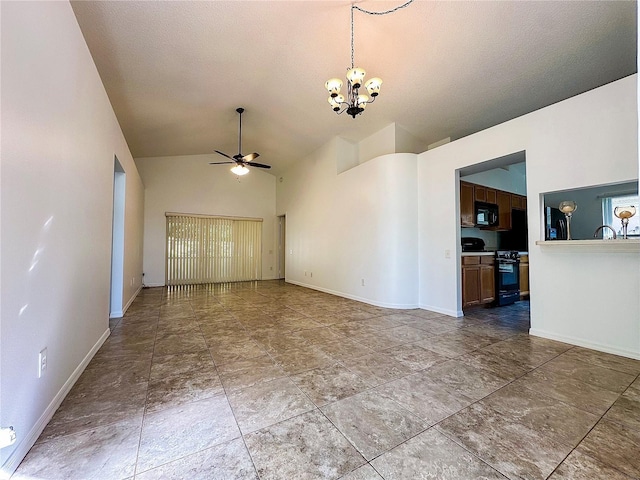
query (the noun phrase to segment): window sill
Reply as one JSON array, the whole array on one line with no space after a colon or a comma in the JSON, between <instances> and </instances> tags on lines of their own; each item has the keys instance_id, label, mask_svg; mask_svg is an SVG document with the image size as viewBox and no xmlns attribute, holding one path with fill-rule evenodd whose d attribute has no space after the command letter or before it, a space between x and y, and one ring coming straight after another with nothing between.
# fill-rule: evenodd
<instances>
[{"instance_id":1,"label":"window sill","mask_svg":"<svg viewBox=\"0 0 640 480\"><path fill-rule=\"evenodd\" d=\"M605 253L609 252L624 253L640 253L640 239L635 238L625 240L621 239L611 240L603 240L599 239L589 240L563 240L541 241L536 241L536 245L540 246L544 250L570 251L579 252L601 252Z\"/></svg>"}]
</instances>

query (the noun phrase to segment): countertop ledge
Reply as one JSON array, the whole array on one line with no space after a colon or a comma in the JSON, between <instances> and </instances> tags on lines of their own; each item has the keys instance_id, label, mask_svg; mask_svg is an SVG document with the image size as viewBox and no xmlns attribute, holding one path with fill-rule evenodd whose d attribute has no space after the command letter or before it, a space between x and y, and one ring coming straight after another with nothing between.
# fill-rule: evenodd
<instances>
[{"instance_id":1,"label":"countertop ledge","mask_svg":"<svg viewBox=\"0 0 640 480\"><path fill-rule=\"evenodd\" d=\"M536 245L542 247L543 250L571 251L578 252L601 252L640 253L640 239L631 239L601 240L596 239L592 240L563 240L541 241L536 241Z\"/></svg>"},{"instance_id":2,"label":"countertop ledge","mask_svg":"<svg viewBox=\"0 0 640 480\"><path fill-rule=\"evenodd\" d=\"M461 256L495 256L496 251L486 251L484 252L461 252ZM528 255L528 251L520 251L518 252L521 256L524 255Z\"/></svg>"}]
</instances>

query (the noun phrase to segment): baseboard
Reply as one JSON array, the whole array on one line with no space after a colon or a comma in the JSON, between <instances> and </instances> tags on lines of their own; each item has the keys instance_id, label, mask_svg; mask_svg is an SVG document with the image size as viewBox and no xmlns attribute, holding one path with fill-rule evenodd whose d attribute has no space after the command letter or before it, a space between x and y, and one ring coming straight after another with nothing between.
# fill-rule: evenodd
<instances>
[{"instance_id":1,"label":"baseboard","mask_svg":"<svg viewBox=\"0 0 640 480\"><path fill-rule=\"evenodd\" d=\"M143 286L147 288L158 287L163 287L166 285L163 283L148 283Z\"/></svg>"},{"instance_id":2,"label":"baseboard","mask_svg":"<svg viewBox=\"0 0 640 480\"><path fill-rule=\"evenodd\" d=\"M0 467L0 479L8 479L15 471L29 451L33 446L64 399L99 349L110 335L110 329L108 328L94 345L59 391L52 400L41 416L25 437L18 444L2 467Z\"/></svg>"},{"instance_id":3,"label":"baseboard","mask_svg":"<svg viewBox=\"0 0 640 480\"><path fill-rule=\"evenodd\" d=\"M457 318L465 316L462 310L457 310L445 309L440 307L429 305L420 305L419 308L430 311Z\"/></svg>"},{"instance_id":4,"label":"baseboard","mask_svg":"<svg viewBox=\"0 0 640 480\"><path fill-rule=\"evenodd\" d=\"M131 297L127 303L124 307L122 312L123 316L136 298L142 289L142 285L140 285L136 291Z\"/></svg>"},{"instance_id":5,"label":"baseboard","mask_svg":"<svg viewBox=\"0 0 640 480\"><path fill-rule=\"evenodd\" d=\"M285 279L286 282L307 288L342 297L380 307L394 309L414 309L419 308L417 304L392 304L380 302L350 294L320 287L315 285L311 285L291 280Z\"/></svg>"},{"instance_id":6,"label":"baseboard","mask_svg":"<svg viewBox=\"0 0 640 480\"><path fill-rule=\"evenodd\" d=\"M556 334L542 330L530 328L529 333L530 335L558 341L603 352L626 357L638 360L640 360L640 351L635 351L595 342L576 337Z\"/></svg>"},{"instance_id":7,"label":"baseboard","mask_svg":"<svg viewBox=\"0 0 640 480\"><path fill-rule=\"evenodd\" d=\"M122 318L139 293L142 289L142 284L131 297L125 306L124 306L122 310L117 311L113 312L110 312L109 318L111 319Z\"/></svg>"}]
</instances>

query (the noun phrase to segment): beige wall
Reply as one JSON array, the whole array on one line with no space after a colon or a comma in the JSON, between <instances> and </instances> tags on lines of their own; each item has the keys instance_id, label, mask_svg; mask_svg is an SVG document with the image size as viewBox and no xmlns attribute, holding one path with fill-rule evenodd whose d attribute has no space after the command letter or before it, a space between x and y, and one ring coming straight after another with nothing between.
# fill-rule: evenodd
<instances>
[{"instance_id":1,"label":"beige wall","mask_svg":"<svg viewBox=\"0 0 640 480\"><path fill-rule=\"evenodd\" d=\"M123 300L126 305L141 286L143 186L71 7L67 2L1 2L2 58L2 99L1 212L0 425L14 427L18 436L15 444L0 451L0 465L4 474L12 471L26 454L66 394L108 334L114 163L116 155L126 172L124 275L135 279L134 286L125 281ZM39 351L47 347L48 367L42 378L37 378Z\"/></svg>"},{"instance_id":2,"label":"beige wall","mask_svg":"<svg viewBox=\"0 0 640 480\"><path fill-rule=\"evenodd\" d=\"M276 223L275 210L276 180L274 176L257 168L253 168L246 176L238 177L231 173L228 165L209 165L208 162L220 160L210 155L192 155L188 156L145 158L135 159L145 186L144 219L144 261L145 285L156 286L165 284L166 232L166 212L261 218L263 219L263 279L277 278Z\"/></svg>"}]
</instances>

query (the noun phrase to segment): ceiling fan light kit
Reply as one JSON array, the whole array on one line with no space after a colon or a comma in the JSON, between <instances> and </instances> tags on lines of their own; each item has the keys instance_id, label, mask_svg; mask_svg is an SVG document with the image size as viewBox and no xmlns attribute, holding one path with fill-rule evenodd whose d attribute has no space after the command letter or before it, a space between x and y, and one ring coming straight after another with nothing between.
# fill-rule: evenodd
<instances>
[{"instance_id":1,"label":"ceiling fan light kit","mask_svg":"<svg viewBox=\"0 0 640 480\"><path fill-rule=\"evenodd\" d=\"M414 1L410 0L405 3L397 7L387 11L379 12L374 12L362 9L354 4L351 5L351 67L347 71L346 77L347 81L346 97L340 93L343 83L339 78L331 78L324 84L330 95L328 101L332 109L338 114L345 112L354 118L365 110L367 104L373 103L379 94L382 83L382 79L375 77L364 82L366 74L365 70L354 66L354 9L370 15L384 15L392 13L407 6ZM363 84L369 95L361 94L359 91Z\"/></svg>"},{"instance_id":2,"label":"ceiling fan light kit","mask_svg":"<svg viewBox=\"0 0 640 480\"><path fill-rule=\"evenodd\" d=\"M242 115L244 111L244 108L240 107L235 110L239 115L238 153L232 157L216 149L215 152L231 160L232 161L218 162L210 162L209 165L227 164L231 164L235 163L235 166L231 168L231 172L239 176L242 176L250 172L248 167L254 167L266 169L272 168L268 165L252 162L255 158L259 157L259 154L255 152L247 155L242 155Z\"/></svg>"}]
</instances>

